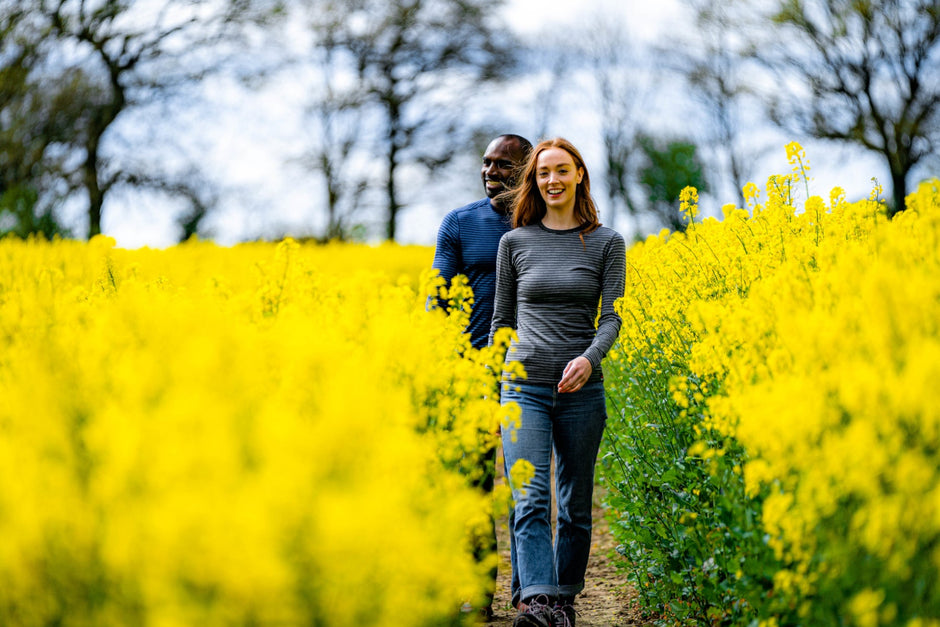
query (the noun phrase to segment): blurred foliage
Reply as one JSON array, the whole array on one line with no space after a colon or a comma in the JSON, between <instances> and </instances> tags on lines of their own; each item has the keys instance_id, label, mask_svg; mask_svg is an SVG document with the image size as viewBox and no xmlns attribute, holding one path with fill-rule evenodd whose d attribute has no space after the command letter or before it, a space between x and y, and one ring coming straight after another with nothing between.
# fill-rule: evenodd
<instances>
[{"instance_id":1,"label":"blurred foliage","mask_svg":"<svg viewBox=\"0 0 940 627\"><path fill-rule=\"evenodd\" d=\"M0 199L0 238L7 235L13 235L24 238L34 235L40 235L49 241L58 236L66 236L70 233L57 220L50 210L37 213L36 208L38 194L30 188L13 187L5 189Z\"/></svg>"},{"instance_id":2,"label":"blurred foliage","mask_svg":"<svg viewBox=\"0 0 940 627\"><path fill-rule=\"evenodd\" d=\"M681 191L687 187L693 187L700 191L708 191L704 175L704 166L697 155L697 147L692 143L683 141L659 139L646 135L642 135L637 138L637 143L643 153L643 161L639 167L639 181L646 188L650 211L656 215L667 229L683 231L688 223L684 221L678 209Z\"/></svg>"}]
</instances>

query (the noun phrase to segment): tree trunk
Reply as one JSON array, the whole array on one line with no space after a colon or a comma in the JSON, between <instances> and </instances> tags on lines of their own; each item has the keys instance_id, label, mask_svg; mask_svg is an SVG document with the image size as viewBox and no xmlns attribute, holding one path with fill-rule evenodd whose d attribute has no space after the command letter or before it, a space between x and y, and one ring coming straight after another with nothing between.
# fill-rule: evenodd
<instances>
[{"instance_id":1,"label":"tree trunk","mask_svg":"<svg viewBox=\"0 0 940 627\"><path fill-rule=\"evenodd\" d=\"M396 227L397 215L400 207L397 201L396 176L398 154L399 150L399 137L401 133L401 113L397 104L393 101L388 104L389 123L388 130L387 178L386 185L388 208L386 235L387 241L394 241L396 236Z\"/></svg>"},{"instance_id":2,"label":"tree trunk","mask_svg":"<svg viewBox=\"0 0 940 627\"><path fill-rule=\"evenodd\" d=\"M891 171L892 185L893 207L889 205L887 213L890 218L897 213L903 211L906 207L906 198L907 192L906 179L907 173L902 167L898 167L892 164Z\"/></svg>"},{"instance_id":3,"label":"tree trunk","mask_svg":"<svg viewBox=\"0 0 940 627\"><path fill-rule=\"evenodd\" d=\"M396 188L395 179L397 155L397 146L393 143L390 148L388 165L387 180L386 184L388 200L388 209L386 239L389 241L394 241L396 236L396 224L399 207L396 196Z\"/></svg>"},{"instance_id":4,"label":"tree trunk","mask_svg":"<svg viewBox=\"0 0 940 627\"><path fill-rule=\"evenodd\" d=\"M88 213L89 222L88 227L88 240L101 233L101 220L104 195L99 183L98 172L98 149L97 136L87 147L86 159L83 168L83 177L89 200Z\"/></svg>"}]
</instances>

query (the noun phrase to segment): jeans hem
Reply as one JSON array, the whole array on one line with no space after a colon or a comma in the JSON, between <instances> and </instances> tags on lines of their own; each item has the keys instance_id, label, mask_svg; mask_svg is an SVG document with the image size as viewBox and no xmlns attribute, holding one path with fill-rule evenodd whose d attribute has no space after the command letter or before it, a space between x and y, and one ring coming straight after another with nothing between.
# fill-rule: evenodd
<instances>
[{"instance_id":1,"label":"jeans hem","mask_svg":"<svg viewBox=\"0 0 940 627\"><path fill-rule=\"evenodd\" d=\"M539 595L545 595L549 597L553 600L557 598L558 594L558 587L553 585L541 584L536 584L534 585L526 586L521 592L520 596L523 601L525 601Z\"/></svg>"},{"instance_id":2,"label":"jeans hem","mask_svg":"<svg viewBox=\"0 0 940 627\"><path fill-rule=\"evenodd\" d=\"M583 581L581 583L577 584L562 585L558 586L558 596L564 598L574 598L584 589L585 585Z\"/></svg>"}]
</instances>

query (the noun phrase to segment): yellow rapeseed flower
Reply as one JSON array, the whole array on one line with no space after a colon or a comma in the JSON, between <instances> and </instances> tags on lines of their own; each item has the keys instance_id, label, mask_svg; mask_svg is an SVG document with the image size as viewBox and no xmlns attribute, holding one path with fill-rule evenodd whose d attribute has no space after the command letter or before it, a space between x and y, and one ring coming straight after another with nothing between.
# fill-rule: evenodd
<instances>
[{"instance_id":1,"label":"yellow rapeseed flower","mask_svg":"<svg viewBox=\"0 0 940 627\"><path fill-rule=\"evenodd\" d=\"M89 242L0 240L0 548L0 625L145 624L161 625L310 624L329 618L330 625L385 624L388 616L408 615L415 624L444 624L464 600L481 598L491 563L474 561L470 539L490 519L492 500L469 486L481 471L481 457L494 443L503 411L497 400L499 365L491 352L470 350L460 315L471 295L452 290L456 314L425 310L432 250L424 247L244 243L227 249L196 240L165 250L121 250L110 237L96 237Z\"/></svg>"},{"instance_id":2,"label":"yellow rapeseed flower","mask_svg":"<svg viewBox=\"0 0 940 627\"><path fill-rule=\"evenodd\" d=\"M868 201L847 202L843 188L833 188L827 200L807 194L803 203L795 201L794 184L805 177L809 166L802 148L794 142L785 147L794 172L769 180L767 201L761 205L759 188L750 182L743 190L750 216L726 204L723 219L696 224L692 235L649 239L628 249L627 291L618 306L624 320L615 360L639 377L652 352L690 374L673 378L657 397L672 402L676 421L697 420L688 433L733 438L748 452L742 471L748 495L763 498L761 516L769 544L787 567L774 576L774 594L785 595L807 618L824 581L828 604L858 624L929 624L905 612L922 601L912 591L930 589L940 568L940 395L940 245L940 180L926 181L907 199L907 210L887 220L877 185ZM701 461L720 454L721 447L702 440L688 448L687 455ZM710 393L684 387L691 380L708 381ZM692 405L705 405L704 413L690 412ZM762 617L762 624L773 625L773 617Z\"/></svg>"}]
</instances>

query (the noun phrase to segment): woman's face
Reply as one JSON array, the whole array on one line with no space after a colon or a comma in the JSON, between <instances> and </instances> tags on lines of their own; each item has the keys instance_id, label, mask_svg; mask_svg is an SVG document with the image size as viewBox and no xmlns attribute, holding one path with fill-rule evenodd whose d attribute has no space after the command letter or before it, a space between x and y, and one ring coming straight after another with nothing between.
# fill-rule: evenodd
<instances>
[{"instance_id":1,"label":"woman's face","mask_svg":"<svg viewBox=\"0 0 940 627\"><path fill-rule=\"evenodd\" d=\"M538 188L543 199L550 210L573 210L577 187L583 177L583 169L576 167L572 155L562 148L552 147L541 152L537 158L535 175Z\"/></svg>"}]
</instances>

